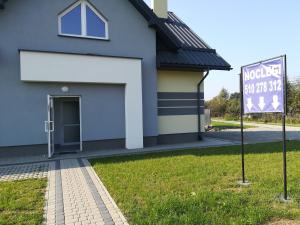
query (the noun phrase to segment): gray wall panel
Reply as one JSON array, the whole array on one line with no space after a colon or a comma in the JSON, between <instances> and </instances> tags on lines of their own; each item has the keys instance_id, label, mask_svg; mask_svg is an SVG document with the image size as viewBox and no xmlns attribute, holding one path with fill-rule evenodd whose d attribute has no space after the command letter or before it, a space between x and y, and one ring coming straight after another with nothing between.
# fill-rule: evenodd
<instances>
[{"instance_id":1,"label":"gray wall panel","mask_svg":"<svg viewBox=\"0 0 300 225\"><path fill-rule=\"evenodd\" d=\"M198 115L198 111L197 108L158 108L158 115L161 116L178 115ZM204 114L204 108L202 107L200 107L200 114Z\"/></svg>"},{"instance_id":2,"label":"gray wall panel","mask_svg":"<svg viewBox=\"0 0 300 225\"><path fill-rule=\"evenodd\" d=\"M20 63L18 49L38 50L108 55L135 57L143 58L143 65L142 69L143 79L144 136L157 136L157 101L156 78L156 32L149 27L146 21L128 1L120 0L89 0L109 21L109 41L62 37L58 36L57 14L75 1L71 0L53 0L49 1L33 0L20 1L16 0L11 0L7 2L5 10L0 10L0 105L0 146L43 144L47 142L43 122L47 117L46 102L46 94L53 94L62 95L61 88L64 84L70 87L70 94L78 94L83 96L83 132L84 140L107 139L124 138L124 104L123 87L106 85L95 85L35 83L25 83L20 81Z\"/></svg>"},{"instance_id":3,"label":"gray wall panel","mask_svg":"<svg viewBox=\"0 0 300 225\"><path fill-rule=\"evenodd\" d=\"M158 92L158 115L160 116L177 115L198 115L198 102L197 97L198 99L198 93L194 92ZM204 114L204 93L202 92L201 91L200 96L201 100L199 100L200 106L200 114Z\"/></svg>"},{"instance_id":4,"label":"gray wall panel","mask_svg":"<svg viewBox=\"0 0 300 225\"><path fill-rule=\"evenodd\" d=\"M70 89L69 95L82 95L82 117L83 141L89 141L107 139L125 138L125 118L124 87L120 85L92 85L66 84ZM44 122L47 117L47 94L58 95L62 94L60 90L63 84L33 84L27 83L24 85L28 87L28 92L32 94L29 100L27 95L19 95L18 92L12 93L10 97L17 100L12 104L8 104L1 110L1 114L6 116L1 122L0 146L14 146L14 143L24 143L21 145L28 145L28 140L33 144L43 144L47 142L46 135L44 131ZM3 130L2 127L11 127L11 129ZM33 93L39 93L37 96ZM25 108L19 108L20 105Z\"/></svg>"},{"instance_id":5,"label":"gray wall panel","mask_svg":"<svg viewBox=\"0 0 300 225\"><path fill-rule=\"evenodd\" d=\"M196 92L158 92L158 99L198 99L198 93ZM200 94L200 98L203 99L204 99L204 94L202 91Z\"/></svg>"},{"instance_id":6,"label":"gray wall panel","mask_svg":"<svg viewBox=\"0 0 300 225\"><path fill-rule=\"evenodd\" d=\"M197 107L198 105L198 101L196 100L159 100L158 103L158 107L178 107L187 106L191 107L192 106ZM200 106L204 106L204 100L200 100L199 103L200 101Z\"/></svg>"}]
</instances>

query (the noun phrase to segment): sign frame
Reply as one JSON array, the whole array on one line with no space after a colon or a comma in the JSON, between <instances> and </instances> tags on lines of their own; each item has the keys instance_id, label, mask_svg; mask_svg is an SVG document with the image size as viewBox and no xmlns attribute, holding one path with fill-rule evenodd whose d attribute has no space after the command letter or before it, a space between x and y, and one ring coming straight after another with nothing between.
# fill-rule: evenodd
<instances>
[{"instance_id":1,"label":"sign frame","mask_svg":"<svg viewBox=\"0 0 300 225\"><path fill-rule=\"evenodd\" d=\"M245 115L244 94L244 68L247 67L262 64L274 60L278 59L282 59L284 68L283 67L282 81L283 81L282 85L283 91L282 89L283 95L283 112L261 112L245 113L248 114L253 114L276 113L282 113L282 137L283 159L283 176L284 188L283 186L284 191L282 200L286 202L289 200L287 190L287 169L286 146L286 125L287 103L287 55L282 55L280 56L271 58L254 63L246 65L241 67L240 80L240 112L241 134L241 145L242 177L242 181L238 183L246 186L250 184L246 179L245 172L245 157L244 134L244 121L243 116Z\"/></svg>"},{"instance_id":2,"label":"sign frame","mask_svg":"<svg viewBox=\"0 0 300 225\"><path fill-rule=\"evenodd\" d=\"M265 94L263 92L267 93L273 91L281 93L282 98L282 102L281 106L282 110L280 110L276 111L276 109L272 110L264 110L262 109L258 111L258 110L252 112L248 112L251 110L245 110L245 105L243 105L244 112L249 111L243 114L251 114L272 113L286 113L286 92L286 56L284 55L282 56L275 57L268 59L264 60L254 63L246 65L241 67L242 81L241 86L242 84L243 92L243 98L245 94L244 91L245 86L244 75L244 69L246 68L258 66L277 60L282 60L282 66L281 70L282 70L281 74L280 79L283 82L279 85L281 85L281 89L280 91L276 90L276 85L275 87L271 86L273 90L272 91L268 91L268 86L264 92L262 86L261 87L261 93L257 94L256 95L256 96ZM253 83L252 91L253 90L252 96L249 94L252 98L253 94L255 97L255 93L257 89ZM270 79L269 79L269 81L275 81ZM268 84L266 81L264 83ZM274 75L272 76L270 77L274 77Z\"/></svg>"}]
</instances>

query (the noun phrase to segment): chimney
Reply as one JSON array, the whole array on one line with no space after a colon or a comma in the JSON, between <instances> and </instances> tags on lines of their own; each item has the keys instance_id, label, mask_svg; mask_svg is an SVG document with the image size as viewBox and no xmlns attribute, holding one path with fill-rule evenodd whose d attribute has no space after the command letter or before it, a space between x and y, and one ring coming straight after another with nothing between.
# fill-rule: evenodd
<instances>
[{"instance_id":1,"label":"chimney","mask_svg":"<svg viewBox=\"0 0 300 225\"><path fill-rule=\"evenodd\" d=\"M168 17L168 0L152 0L152 8L154 12L158 17L167 19Z\"/></svg>"}]
</instances>

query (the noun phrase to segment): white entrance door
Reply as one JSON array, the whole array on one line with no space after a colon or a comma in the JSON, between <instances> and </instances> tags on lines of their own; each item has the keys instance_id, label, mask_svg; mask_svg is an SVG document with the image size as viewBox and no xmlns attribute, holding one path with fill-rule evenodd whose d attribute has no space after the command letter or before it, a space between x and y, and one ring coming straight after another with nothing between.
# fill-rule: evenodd
<instances>
[{"instance_id":1,"label":"white entrance door","mask_svg":"<svg viewBox=\"0 0 300 225\"><path fill-rule=\"evenodd\" d=\"M55 130L54 121L54 100L52 96L48 95L47 100L48 106L47 104L48 114L48 119L49 120L45 121L45 130L48 136L48 157L50 158L53 156L55 148L54 137L54 128Z\"/></svg>"}]
</instances>

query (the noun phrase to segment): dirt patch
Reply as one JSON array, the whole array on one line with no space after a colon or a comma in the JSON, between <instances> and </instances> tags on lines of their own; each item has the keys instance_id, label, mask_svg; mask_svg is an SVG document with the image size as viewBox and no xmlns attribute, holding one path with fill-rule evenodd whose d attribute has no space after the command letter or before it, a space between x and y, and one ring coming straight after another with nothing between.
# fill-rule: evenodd
<instances>
[{"instance_id":1,"label":"dirt patch","mask_svg":"<svg viewBox=\"0 0 300 225\"><path fill-rule=\"evenodd\" d=\"M265 224L266 225L300 225L300 221L299 220L295 221L297 220L280 219L275 219Z\"/></svg>"}]
</instances>

